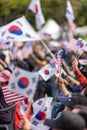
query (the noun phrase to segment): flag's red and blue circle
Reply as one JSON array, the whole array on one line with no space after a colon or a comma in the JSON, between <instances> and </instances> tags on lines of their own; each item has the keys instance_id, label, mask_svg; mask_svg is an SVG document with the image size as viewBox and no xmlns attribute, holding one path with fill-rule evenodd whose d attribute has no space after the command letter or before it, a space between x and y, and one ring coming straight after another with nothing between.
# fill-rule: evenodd
<instances>
[{"instance_id":1,"label":"flag's red and blue circle","mask_svg":"<svg viewBox=\"0 0 87 130\"><path fill-rule=\"evenodd\" d=\"M25 77L21 77L18 81L18 87L22 89L24 89L28 87L29 83L29 79L28 79Z\"/></svg>"},{"instance_id":2,"label":"flag's red and blue circle","mask_svg":"<svg viewBox=\"0 0 87 130\"><path fill-rule=\"evenodd\" d=\"M22 35L23 33L21 29L19 29L21 28L16 25L12 25L11 28L10 26L8 30L10 34L11 33L17 35Z\"/></svg>"},{"instance_id":3,"label":"flag's red and blue circle","mask_svg":"<svg viewBox=\"0 0 87 130\"><path fill-rule=\"evenodd\" d=\"M43 112L38 112L35 117L37 120L42 121L40 120L45 120L46 118L46 114Z\"/></svg>"},{"instance_id":4,"label":"flag's red and blue circle","mask_svg":"<svg viewBox=\"0 0 87 130\"><path fill-rule=\"evenodd\" d=\"M81 48L85 45L84 44L82 40L78 40L77 45L78 46Z\"/></svg>"},{"instance_id":5,"label":"flag's red and blue circle","mask_svg":"<svg viewBox=\"0 0 87 130\"><path fill-rule=\"evenodd\" d=\"M44 70L44 74L47 75L49 75L50 71L49 73L49 70L45 69L47 70Z\"/></svg>"}]
</instances>

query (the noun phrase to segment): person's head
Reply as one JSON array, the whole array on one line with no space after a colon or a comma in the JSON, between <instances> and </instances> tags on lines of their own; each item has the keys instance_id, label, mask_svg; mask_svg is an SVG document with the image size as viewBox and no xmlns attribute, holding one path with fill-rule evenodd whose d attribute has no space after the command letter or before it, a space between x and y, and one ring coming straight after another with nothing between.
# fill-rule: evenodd
<instances>
[{"instance_id":1,"label":"person's head","mask_svg":"<svg viewBox=\"0 0 87 130\"><path fill-rule=\"evenodd\" d=\"M87 106L87 97L84 96L77 93L74 93L71 98L71 105L72 109L75 105L82 105Z\"/></svg>"},{"instance_id":2,"label":"person's head","mask_svg":"<svg viewBox=\"0 0 87 130\"><path fill-rule=\"evenodd\" d=\"M35 68L35 62L30 58L26 59L23 60L28 64L28 66L30 71L33 71Z\"/></svg>"},{"instance_id":3,"label":"person's head","mask_svg":"<svg viewBox=\"0 0 87 130\"><path fill-rule=\"evenodd\" d=\"M60 116L61 117L59 117L55 119L46 119L44 123L46 125L52 128L54 128L54 130L84 130L85 126L85 122L83 118L79 115L71 112L69 111L65 111L67 112L62 112Z\"/></svg>"},{"instance_id":4,"label":"person's head","mask_svg":"<svg viewBox=\"0 0 87 130\"><path fill-rule=\"evenodd\" d=\"M73 113L77 113L78 114L85 120L86 124L86 129L87 127L87 106L77 105L75 106L74 107L72 111Z\"/></svg>"},{"instance_id":5,"label":"person's head","mask_svg":"<svg viewBox=\"0 0 87 130\"><path fill-rule=\"evenodd\" d=\"M42 47L40 43L36 43L33 48L35 52L37 52L43 49L42 48Z\"/></svg>"},{"instance_id":6,"label":"person's head","mask_svg":"<svg viewBox=\"0 0 87 130\"><path fill-rule=\"evenodd\" d=\"M75 105L82 105L87 106L87 98L84 96L77 93L73 93L72 96L68 97L69 96L58 96L58 100L64 105L68 107L68 108L72 110Z\"/></svg>"},{"instance_id":7,"label":"person's head","mask_svg":"<svg viewBox=\"0 0 87 130\"><path fill-rule=\"evenodd\" d=\"M16 67L29 71L29 67L27 63L26 62L21 60L17 60L15 63L15 67Z\"/></svg>"}]
</instances>

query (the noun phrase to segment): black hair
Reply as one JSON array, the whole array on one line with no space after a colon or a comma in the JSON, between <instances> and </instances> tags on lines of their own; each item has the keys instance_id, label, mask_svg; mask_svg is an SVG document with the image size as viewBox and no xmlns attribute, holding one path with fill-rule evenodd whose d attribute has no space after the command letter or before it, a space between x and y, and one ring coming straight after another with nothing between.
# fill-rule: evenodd
<instances>
[{"instance_id":1,"label":"black hair","mask_svg":"<svg viewBox=\"0 0 87 130\"><path fill-rule=\"evenodd\" d=\"M23 60L28 64L28 66L30 71L33 71L35 68L35 62L30 58L26 59Z\"/></svg>"},{"instance_id":2,"label":"black hair","mask_svg":"<svg viewBox=\"0 0 87 130\"><path fill-rule=\"evenodd\" d=\"M71 107L72 110L74 106L77 105L82 105L87 106L87 97L84 96L77 93L73 93L71 99L71 103L70 101L71 105L70 103Z\"/></svg>"},{"instance_id":3,"label":"black hair","mask_svg":"<svg viewBox=\"0 0 87 130\"><path fill-rule=\"evenodd\" d=\"M15 65L16 66L22 69L29 71L29 69L28 64L24 61L20 60L16 60Z\"/></svg>"},{"instance_id":4,"label":"black hair","mask_svg":"<svg viewBox=\"0 0 87 130\"><path fill-rule=\"evenodd\" d=\"M77 105L73 107L75 108L73 109L79 109L79 111L77 113L85 120L86 124L86 129L87 127L87 106Z\"/></svg>"},{"instance_id":5,"label":"black hair","mask_svg":"<svg viewBox=\"0 0 87 130\"><path fill-rule=\"evenodd\" d=\"M0 53L0 60L1 58L4 62L6 57L5 55L5 53L4 55L1 51Z\"/></svg>"}]
</instances>

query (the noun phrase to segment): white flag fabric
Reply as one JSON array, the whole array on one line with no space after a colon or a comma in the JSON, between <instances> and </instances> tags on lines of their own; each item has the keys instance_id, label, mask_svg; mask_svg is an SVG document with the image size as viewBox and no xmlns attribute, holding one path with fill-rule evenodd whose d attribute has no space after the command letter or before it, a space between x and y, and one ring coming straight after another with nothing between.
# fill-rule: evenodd
<instances>
[{"instance_id":1,"label":"white flag fabric","mask_svg":"<svg viewBox=\"0 0 87 130\"><path fill-rule=\"evenodd\" d=\"M60 37L60 32L61 28L60 27L56 21L52 19L48 19L48 20L44 26L38 31L38 33L42 39L50 39L51 38L56 39Z\"/></svg>"},{"instance_id":2,"label":"white flag fabric","mask_svg":"<svg viewBox=\"0 0 87 130\"><path fill-rule=\"evenodd\" d=\"M68 21L73 21L75 19L73 11L72 6L69 0L67 0L67 6L66 13L66 17Z\"/></svg>"},{"instance_id":3,"label":"white flag fabric","mask_svg":"<svg viewBox=\"0 0 87 130\"><path fill-rule=\"evenodd\" d=\"M80 56L84 50L87 50L87 41L83 40L82 38L78 38L78 40L76 39L71 39L70 43L67 44L67 48L70 50L74 51L76 53Z\"/></svg>"},{"instance_id":4,"label":"white flag fabric","mask_svg":"<svg viewBox=\"0 0 87 130\"><path fill-rule=\"evenodd\" d=\"M33 103L33 105L34 115L32 116L30 121L31 121L32 126L32 130L43 130L41 129L45 130L48 130L50 128L46 126L45 127L44 123L43 123L46 118L51 118L52 107L52 103L53 99L52 97L44 97L46 98L42 98Z\"/></svg>"},{"instance_id":5,"label":"white flag fabric","mask_svg":"<svg viewBox=\"0 0 87 130\"><path fill-rule=\"evenodd\" d=\"M39 76L38 72L31 72L33 73L29 72L28 72L24 70L17 68L16 68L13 73L10 81L8 86L8 90L9 90L16 93L26 97L30 99L32 99L34 95L36 88Z\"/></svg>"},{"instance_id":6,"label":"white flag fabric","mask_svg":"<svg viewBox=\"0 0 87 130\"><path fill-rule=\"evenodd\" d=\"M33 41L40 40L39 36L37 34L29 23L24 16L22 17L17 19L4 26L0 28L1 33L2 31L1 38L1 39L5 40L20 41Z\"/></svg>"},{"instance_id":7,"label":"white flag fabric","mask_svg":"<svg viewBox=\"0 0 87 130\"><path fill-rule=\"evenodd\" d=\"M76 45L79 47L78 54L80 57L85 50L87 53L87 41L86 41L81 38L79 38Z\"/></svg>"},{"instance_id":8,"label":"white flag fabric","mask_svg":"<svg viewBox=\"0 0 87 130\"><path fill-rule=\"evenodd\" d=\"M20 113L24 116L25 116L27 112L27 108L30 103L28 99L29 98L26 98L22 100L20 106Z\"/></svg>"},{"instance_id":9,"label":"white flag fabric","mask_svg":"<svg viewBox=\"0 0 87 130\"><path fill-rule=\"evenodd\" d=\"M29 9L34 13L35 13L35 20L37 29L40 29L45 22L45 18L44 17L41 9L40 0L31 0L31 2L28 8Z\"/></svg>"},{"instance_id":10,"label":"white flag fabric","mask_svg":"<svg viewBox=\"0 0 87 130\"><path fill-rule=\"evenodd\" d=\"M54 62L52 62L43 67L39 70L39 73L44 80L45 81L46 81L52 77L55 73L56 69L56 63Z\"/></svg>"},{"instance_id":11,"label":"white flag fabric","mask_svg":"<svg viewBox=\"0 0 87 130\"><path fill-rule=\"evenodd\" d=\"M67 4L66 13L66 17L68 21L69 26L69 30L72 32L76 31L75 30L75 25L73 21L74 21L75 17L73 11L72 6L69 0L67 0Z\"/></svg>"},{"instance_id":12,"label":"white flag fabric","mask_svg":"<svg viewBox=\"0 0 87 130\"><path fill-rule=\"evenodd\" d=\"M36 0L31 0L31 1L28 8L29 9L34 13L36 13L36 7L35 9L36 5L35 7L36 3Z\"/></svg>"}]
</instances>

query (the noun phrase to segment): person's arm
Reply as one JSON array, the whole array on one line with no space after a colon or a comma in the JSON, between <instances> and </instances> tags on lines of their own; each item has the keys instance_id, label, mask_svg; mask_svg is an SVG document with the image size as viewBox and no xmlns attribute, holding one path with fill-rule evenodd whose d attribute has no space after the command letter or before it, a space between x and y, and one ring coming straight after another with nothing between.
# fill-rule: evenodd
<instances>
[{"instance_id":1,"label":"person's arm","mask_svg":"<svg viewBox=\"0 0 87 130\"><path fill-rule=\"evenodd\" d=\"M7 64L1 59L0 58L0 63L3 67L4 69L7 68Z\"/></svg>"},{"instance_id":2,"label":"person's arm","mask_svg":"<svg viewBox=\"0 0 87 130\"><path fill-rule=\"evenodd\" d=\"M31 128L31 124L29 120L24 116L22 120L20 121L19 125L19 129L24 130L30 130Z\"/></svg>"},{"instance_id":3,"label":"person's arm","mask_svg":"<svg viewBox=\"0 0 87 130\"><path fill-rule=\"evenodd\" d=\"M10 62L11 61L15 60L14 59L14 57L11 51L9 51Z\"/></svg>"},{"instance_id":4,"label":"person's arm","mask_svg":"<svg viewBox=\"0 0 87 130\"><path fill-rule=\"evenodd\" d=\"M62 77L59 76L56 81L57 81L58 86L59 86L61 91L64 96L67 96L69 93L65 86L64 81L62 78Z\"/></svg>"},{"instance_id":5,"label":"person's arm","mask_svg":"<svg viewBox=\"0 0 87 130\"><path fill-rule=\"evenodd\" d=\"M72 63L73 68L74 70L74 74L75 72L76 77L82 86L86 86L87 84L87 79L80 71L78 67L78 63L77 59L74 59Z\"/></svg>"},{"instance_id":6,"label":"person's arm","mask_svg":"<svg viewBox=\"0 0 87 130\"><path fill-rule=\"evenodd\" d=\"M41 65L41 61L33 54L31 54L32 59L38 64Z\"/></svg>"},{"instance_id":7,"label":"person's arm","mask_svg":"<svg viewBox=\"0 0 87 130\"><path fill-rule=\"evenodd\" d=\"M87 87L87 78L79 71L81 70L76 70L75 73L76 76L81 85L85 87L86 85Z\"/></svg>"},{"instance_id":8,"label":"person's arm","mask_svg":"<svg viewBox=\"0 0 87 130\"><path fill-rule=\"evenodd\" d=\"M71 76L67 76L67 80L74 84L78 86L80 85L80 82L76 80L72 77Z\"/></svg>"}]
</instances>

